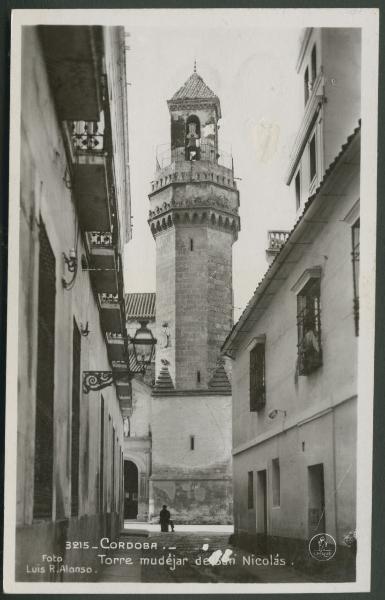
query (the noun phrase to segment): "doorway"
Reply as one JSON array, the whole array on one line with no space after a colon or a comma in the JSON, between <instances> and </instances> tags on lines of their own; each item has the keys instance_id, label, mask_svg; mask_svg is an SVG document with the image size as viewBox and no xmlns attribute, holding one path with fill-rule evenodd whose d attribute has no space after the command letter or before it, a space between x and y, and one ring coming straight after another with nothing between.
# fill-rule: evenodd
<instances>
[{"instance_id":1,"label":"doorway","mask_svg":"<svg viewBox=\"0 0 385 600\"><path fill-rule=\"evenodd\" d=\"M261 470L257 472L257 533L266 536L267 534L267 470Z\"/></svg>"},{"instance_id":2,"label":"doorway","mask_svg":"<svg viewBox=\"0 0 385 600\"><path fill-rule=\"evenodd\" d=\"M138 469L134 462L125 459L124 464L124 519L136 519L138 514Z\"/></svg>"},{"instance_id":3,"label":"doorway","mask_svg":"<svg viewBox=\"0 0 385 600\"><path fill-rule=\"evenodd\" d=\"M325 506L324 472L324 463L308 466L308 521L309 537L311 537L318 533L324 533L326 525Z\"/></svg>"}]
</instances>

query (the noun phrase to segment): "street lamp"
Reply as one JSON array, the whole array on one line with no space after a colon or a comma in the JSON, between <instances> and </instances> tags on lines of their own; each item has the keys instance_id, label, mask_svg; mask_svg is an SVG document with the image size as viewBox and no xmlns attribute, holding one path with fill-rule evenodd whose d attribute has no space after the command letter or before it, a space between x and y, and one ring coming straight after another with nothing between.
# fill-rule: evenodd
<instances>
[{"instance_id":1,"label":"street lamp","mask_svg":"<svg viewBox=\"0 0 385 600\"><path fill-rule=\"evenodd\" d=\"M131 339L137 364L140 366L145 367L151 363L154 355L156 341L151 331L147 327L148 320L140 320L140 328L136 330L135 336Z\"/></svg>"}]
</instances>

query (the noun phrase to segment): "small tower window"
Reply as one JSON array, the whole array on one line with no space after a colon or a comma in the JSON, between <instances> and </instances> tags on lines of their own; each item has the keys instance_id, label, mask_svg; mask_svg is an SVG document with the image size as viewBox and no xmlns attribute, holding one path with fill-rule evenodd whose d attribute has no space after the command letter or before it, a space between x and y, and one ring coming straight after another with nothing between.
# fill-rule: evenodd
<instances>
[{"instance_id":1,"label":"small tower window","mask_svg":"<svg viewBox=\"0 0 385 600\"><path fill-rule=\"evenodd\" d=\"M194 435L190 435L190 449L192 452L195 448L195 437Z\"/></svg>"},{"instance_id":2,"label":"small tower window","mask_svg":"<svg viewBox=\"0 0 385 600\"><path fill-rule=\"evenodd\" d=\"M190 251L193 251L194 249L194 241L191 237L190 242Z\"/></svg>"},{"instance_id":3,"label":"small tower window","mask_svg":"<svg viewBox=\"0 0 385 600\"><path fill-rule=\"evenodd\" d=\"M197 383L201 383L201 374L199 370L197 372Z\"/></svg>"}]
</instances>

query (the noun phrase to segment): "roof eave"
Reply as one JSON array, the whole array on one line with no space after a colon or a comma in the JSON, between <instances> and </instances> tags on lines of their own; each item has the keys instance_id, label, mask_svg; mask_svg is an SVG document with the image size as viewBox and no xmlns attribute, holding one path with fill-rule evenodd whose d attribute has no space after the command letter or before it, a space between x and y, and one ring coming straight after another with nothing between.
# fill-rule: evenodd
<instances>
[{"instance_id":1,"label":"roof eave","mask_svg":"<svg viewBox=\"0 0 385 600\"><path fill-rule=\"evenodd\" d=\"M230 332L221 348L221 353L231 357L234 343L238 340L241 328L244 326L253 310L257 307L259 301L270 284L274 277L302 234L305 226L314 212L318 209L318 201L333 182L332 177L338 171L338 167L345 155L354 148L354 143L359 143L360 137L360 123L343 146L340 152L326 171L323 180L314 194L310 197L305 205L304 210L299 220L294 226L285 244L284 244L265 274L239 319Z\"/></svg>"}]
</instances>

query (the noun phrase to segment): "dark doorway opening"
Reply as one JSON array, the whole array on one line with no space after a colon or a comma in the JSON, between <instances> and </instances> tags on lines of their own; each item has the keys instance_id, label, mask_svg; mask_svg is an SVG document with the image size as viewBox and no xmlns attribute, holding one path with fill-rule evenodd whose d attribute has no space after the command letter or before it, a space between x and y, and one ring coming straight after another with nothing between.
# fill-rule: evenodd
<instances>
[{"instance_id":1,"label":"dark doorway opening","mask_svg":"<svg viewBox=\"0 0 385 600\"><path fill-rule=\"evenodd\" d=\"M126 460L124 462L124 519L136 519L138 514L138 468L132 461Z\"/></svg>"},{"instance_id":2,"label":"dark doorway opening","mask_svg":"<svg viewBox=\"0 0 385 600\"><path fill-rule=\"evenodd\" d=\"M325 502L324 477L324 468L323 464L317 464L308 467L308 516L309 538L318 533L323 533L326 531Z\"/></svg>"},{"instance_id":3,"label":"dark doorway opening","mask_svg":"<svg viewBox=\"0 0 385 600\"><path fill-rule=\"evenodd\" d=\"M268 534L267 533L267 477L266 470L262 470L257 472L257 533L264 535Z\"/></svg>"}]
</instances>

